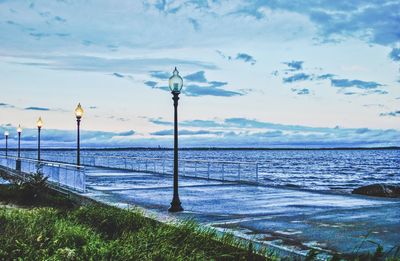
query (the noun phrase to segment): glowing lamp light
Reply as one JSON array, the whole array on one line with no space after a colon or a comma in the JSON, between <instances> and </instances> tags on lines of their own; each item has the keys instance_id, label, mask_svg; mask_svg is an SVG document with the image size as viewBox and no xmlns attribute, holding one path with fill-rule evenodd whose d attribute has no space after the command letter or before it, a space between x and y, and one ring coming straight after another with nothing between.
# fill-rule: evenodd
<instances>
[{"instance_id":1,"label":"glowing lamp light","mask_svg":"<svg viewBox=\"0 0 400 261\"><path fill-rule=\"evenodd\" d=\"M20 133L22 132L22 129L20 125L19 125L17 129L17 132Z\"/></svg>"},{"instance_id":2,"label":"glowing lamp light","mask_svg":"<svg viewBox=\"0 0 400 261\"><path fill-rule=\"evenodd\" d=\"M82 108L80 103L79 103L76 108L75 111L76 118L78 119L82 118L84 112L83 108Z\"/></svg>"},{"instance_id":3,"label":"glowing lamp light","mask_svg":"<svg viewBox=\"0 0 400 261\"><path fill-rule=\"evenodd\" d=\"M36 123L38 128L41 128L43 126L43 122L41 118L40 116Z\"/></svg>"},{"instance_id":4,"label":"glowing lamp light","mask_svg":"<svg viewBox=\"0 0 400 261\"><path fill-rule=\"evenodd\" d=\"M9 132L7 131L5 131L4 134L4 136L8 137L9 136Z\"/></svg>"},{"instance_id":5,"label":"glowing lamp light","mask_svg":"<svg viewBox=\"0 0 400 261\"><path fill-rule=\"evenodd\" d=\"M180 93L181 90L183 86L183 80L181 76L179 76L179 72L175 66L174 72L173 70L173 74L169 79L169 87L171 91L171 92Z\"/></svg>"}]
</instances>

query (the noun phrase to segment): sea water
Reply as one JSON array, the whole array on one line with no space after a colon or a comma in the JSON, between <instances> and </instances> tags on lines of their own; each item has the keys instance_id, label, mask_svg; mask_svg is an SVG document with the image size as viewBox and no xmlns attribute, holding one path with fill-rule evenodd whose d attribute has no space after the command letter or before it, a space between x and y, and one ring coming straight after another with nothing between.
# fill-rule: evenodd
<instances>
[{"instance_id":1,"label":"sea water","mask_svg":"<svg viewBox=\"0 0 400 261\"><path fill-rule=\"evenodd\" d=\"M287 186L318 190L332 190L349 191L360 186L377 183L400 184L400 150L392 149L385 150L183 150L178 153L181 159L216 161L259 162L259 178L263 184L277 186ZM110 156L173 159L173 150L141 150L127 149L125 150L85 150L81 152L82 157L89 156ZM42 150L42 159L53 158L56 154L60 161L64 158L74 158L76 152L72 150ZM33 158L37 157L35 151L23 151L22 156Z\"/></svg>"}]
</instances>

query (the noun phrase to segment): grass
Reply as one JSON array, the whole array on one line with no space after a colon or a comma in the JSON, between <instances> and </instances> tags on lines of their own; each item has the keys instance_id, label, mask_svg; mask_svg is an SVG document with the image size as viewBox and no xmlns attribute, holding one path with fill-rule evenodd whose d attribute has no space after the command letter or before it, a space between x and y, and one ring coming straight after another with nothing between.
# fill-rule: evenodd
<instances>
[{"instance_id":1,"label":"grass","mask_svg":"<svg viewBox=\"0 0 400 261\"><path fill-rule=\"evenodd\" d=\"M273 256L267 258L255 253L254 249L234 239L232 235L218 236L215 231L202 228L193 221L184 221L177 224L164 224L143 216L138 209L124 210L113 207L100 205L76 206L66 199L46 189L34 197L28 197L28 193L32 193L32 188L24 188L17 185L0 185L0 201L25 206L25 208L0 207L0 260L75 260L274 260Z\"/></svg>"}]
</instances>

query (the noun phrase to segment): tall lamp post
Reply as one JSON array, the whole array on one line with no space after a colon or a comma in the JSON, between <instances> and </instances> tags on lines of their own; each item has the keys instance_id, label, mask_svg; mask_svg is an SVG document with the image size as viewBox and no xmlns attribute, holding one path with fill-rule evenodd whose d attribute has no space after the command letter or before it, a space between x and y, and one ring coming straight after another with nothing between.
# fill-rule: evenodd
<instances>
[{"instance_id":1,"label":"tall lamp post","mask_svg":"<svg viewBox=\"0 0 400 261\"><path fill-rule=\"evenodd\" d=\"M5 155L7 158L8 154L8 140L9 132L7 131L4 132L5 140Z\"/></svg>"},{"instance_id":2,"label":"tall lamp post","mask_svg":"<svg viewBox=\"0 0 400 261\"><path fill-rule=\"evenodd\" d=\"M18 152L17 156L18 154L17 158L20 159L20 145L21 137L22 129L20 125L19 125L17 129L18 137Z\"/></svg>"},{"instance_id":3,"label":"tall lamp post","mask_svg":"<svg viewBox=\"0 0 400 261\"><path fill-rule=\"evenodd\" d=\"M16 169L17 171L21 171L21 167L20 152L20 145L22 129L20 125L19 125L17 129L18 137L18 152L16 162Z\"/></svg>"},{"instance_id":4,"label":"tall lamp post","mask_svg":"<svg viewBox=\"0 0 400 261\"><path fill-rule=\"evenodd\" d=\"M75 114L77 121L77 161L76 163L79 167L80 163L80 122L84 112L80 104L79 102L75 110Z\"/></svg>"},{"instance_id":5,"label":"tall lamp post","mask_svg":"<svg viewBox=\"0 0 400 261\"><path fill-rule=\"evenodd\" d=\"M179 197L178 188L178 116L177 109L178 105L179 95L183 86L183 79L179 75L177 68L175 67L173 74L169 79L169 87L173 96L174 106L174 166L173 189L173 198L171 203L171 207L167 210L170 212L176 212L183 211Z\"/></svg>"},{"instance_id":6,"label":"tall lamp post","mask_svg":"<svg viewBox=\"0 0 400 261\"><path fill-rule=\"evenodd\" d=\"M43 125L43 121L42 120L40 116L36 123L37 124L38 132L38 152L37 157L39 162L41 159L41 145L40 147L41 143L41 129Z\"/></svg>"}]
</instances>

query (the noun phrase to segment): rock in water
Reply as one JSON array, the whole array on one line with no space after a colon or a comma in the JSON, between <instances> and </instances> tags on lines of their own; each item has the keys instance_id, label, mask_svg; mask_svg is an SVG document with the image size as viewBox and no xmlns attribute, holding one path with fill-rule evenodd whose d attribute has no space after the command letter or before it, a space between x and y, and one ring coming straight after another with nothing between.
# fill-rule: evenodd
<instances>
[{"instance_id":1,"label":"rock in water","mask_svg":"<svg viewBox=\"0 0 400 261\"><path fill-rule=\"evenodd\" d=\"M364 186L354 189L351 194L356 194L372 196L383 197L400 197L400 186L393 185L379 184L374 184L370 185Z\"/></svg>"}]
</instances>

